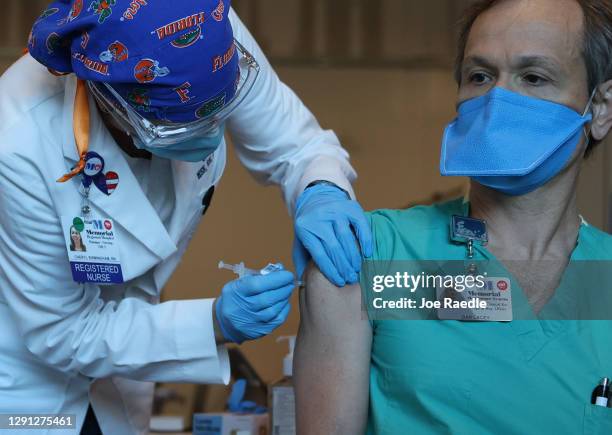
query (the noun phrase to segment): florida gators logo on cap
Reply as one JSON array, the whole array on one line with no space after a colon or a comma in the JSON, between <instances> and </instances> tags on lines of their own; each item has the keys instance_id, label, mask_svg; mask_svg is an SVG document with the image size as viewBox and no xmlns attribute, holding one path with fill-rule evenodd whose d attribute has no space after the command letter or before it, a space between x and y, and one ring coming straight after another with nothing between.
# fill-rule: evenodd
<instances>
[{"instance_id":1,"label":"florida gators logo on cap","mask_svg":"<svg viewBox=\"0 0 612 435\"><path fill-rule=\"evenodd\" d=\"M72 6L68 17L68 21L70 22L77 18L81 13L83 9L83 0L75 0Z\"/></svg>"},{"instance_id":2,"label":"florida gators logo on cap","mask_svg":"<svg viewBox=\"0 0 612 435\"><path fill-rule=\"evenodd\" d=\"M124 21L125 19L130 20L134 19L134 18L142 6L146 6L148 5L147 0L132 0L120 19L120 21Z\"/></svg>"},{"instance_id":3,"label":"florida gators logo on cap","mask_svg":"<svg viewBox=\"0 0 612 435\"><path fill-rule=\"evenodd\" d=\"M114 41L116 42L111 43L106 51L102 52L99 57L101 61L106 63L114 61L117 62L122 62L128 59L129 55L128 49L124 44L119 41Z\"/></svg>"},{"instance_id":4,"label":"florida gators logo on cap","mask_svg":"<svg viewBox=\"0 0 612 435\"><path fill-rule=\"evenodd\" d=\"M149 112L150 108L150 100L147 89L141 88L134 88L128 95L128 100L133 107L137 110L144 112Z\"/></svg>"},{"instance_id":5,"label":"florida gators logo on cap","mask_svg":"<svg viewBox=\"0 0 612 435\"><path fill-rule=\"evenodd\" d=\"M171 45L176 48L186 48L196 43L198 40L203 38L202 34L202 30L200 24L198 26L172 41Z\"/></svg>"},{"instance_id":6,"label":"florida gators logo on cap","mask_svg":"<svg viewBox=\"0 0 612 435\"><path fill-rule=\"evenodd\" d=\"M219 3L215 9L212 13L212 18L219 22L223 20L223 14L225 10L225 6L223 0L220 0Z\"/></svg>"},{"instance_id":7,"label":"florida gators logo on cap","mask_svg":"<svg viewBox=\"0 0 612 435\"><path fill-rule=\"evenodd\" d=\"M167 67L159 67L159 62L155 60L149 59L143 59L137 63L134 69L134 76L136 80L140 83L148 83L154 81L158 77L162 77L167 76L170 72Z\"/></svg>"},{"instance_id":8,"label":"florida gators logo on cap","mask_svg":"<svg viewBox=\"0 0 612 435\"><path fill-rule=\"evenodd\" d=\"M205 118L219 111L225 104L226 95L224 91L222 93L215 97L207 101L195 111L197 118Z\"/></svg>"},{"instance_id":9,"label":"florida gators logo on cap","mask_svg":"<svg viewBox=\"0 0 612 435\"><path fill-rule=\"evenodd\" d=\"M95 0L89 5L88 12L93 10L94 14L99 15L98 22L101 24L105 22L107 18L112 15L112 6L116 5L116 0Z\"/></svg>"}]
</instances>

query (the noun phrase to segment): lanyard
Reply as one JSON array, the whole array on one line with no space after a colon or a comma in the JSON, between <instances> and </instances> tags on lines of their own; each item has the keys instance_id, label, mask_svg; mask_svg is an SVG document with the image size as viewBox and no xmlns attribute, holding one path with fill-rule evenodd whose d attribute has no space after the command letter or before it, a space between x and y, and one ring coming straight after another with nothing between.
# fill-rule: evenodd
<instances>
[{"instance_id":1,"label":"lanyard","mask_svg":"<svg viewBox=\"0 0 612 435\"><path fill-rule=\"evenodd\" d=\"M77 77L77 81L73 113L73 131L79 160L72 170L58 179L57 182L63 183L71 179L82 172L85 167L87 153L89 146L90 120L90 115L89 102L87 88L85 81ZM56 76L63 76L71 74L58 71L51 68L47 68L50 73ZM26 48L22 51L24 56L30 51Z\"/></svg>"},{"instance_id":2,"label":"lanyard","mask_svg":"<svg viewBox=\"0 0 612 435\"><path fill-rule=\"evenodd\" d=\"M73 129L79 160L70 172L60 177L57 181L61 183L66 182L82 172L85 168L86 158L89 146L89 132L90 116L88 94L85 81L77 78L77 82L73 114Z\"/></svg>"}]
</instances>

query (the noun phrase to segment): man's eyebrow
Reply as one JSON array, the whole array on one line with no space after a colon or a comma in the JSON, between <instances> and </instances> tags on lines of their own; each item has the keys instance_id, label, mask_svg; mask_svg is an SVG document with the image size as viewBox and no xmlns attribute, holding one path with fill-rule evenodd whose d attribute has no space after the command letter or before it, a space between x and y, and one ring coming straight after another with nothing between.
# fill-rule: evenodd
<instances>
[{"instance_id":1,"label":"man's eyebrow","mask_svg":"<svg viewBox=\"0 0 612 435\"><path fill-rule=\"evenodd\" d=\"M484 57L476 55L472 55L467 57L463 60L463 68L470 66L471 67L476 66L480 66L491 70L495 70L497 69L493 63Z\"/></svg>"},{"instance_id":2,"label":"man's eyebrow","mask_svg":"<svg viewBox=\"0 0 612 435\"><path fill-rule=\"evenodd\" d=\"M537 55L533 55L529 56L522 56L517 59L514 65L519 69L530 67L541 67L546 69L552 72L562 72L563 68L557 61L550 57Z\"/></svg>"},{"instance_id":3,"label":"man's eyebrow","mask_svg":"<svg viewBox=\"0 0 612 435\"><path fill-rule=\"evenodd\" d=\"M561 65L554 59L550 57L539 55L528 55L522 56L513 61L515 69L521 69L529 67L541 67L550 71L551 72L562 72L563 70ZM496 70L497 68L493 62L482 56L477 55L473 55L465 58L463 62L463 68L478 66L491 70Z\"/></svg>"}]
</instances>

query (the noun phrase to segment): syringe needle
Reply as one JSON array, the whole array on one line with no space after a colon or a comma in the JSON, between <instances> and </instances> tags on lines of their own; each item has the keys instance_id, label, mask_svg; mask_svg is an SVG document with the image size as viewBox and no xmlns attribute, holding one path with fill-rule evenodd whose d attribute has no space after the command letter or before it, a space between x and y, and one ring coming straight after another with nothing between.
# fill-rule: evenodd
<instances>
[{"instance_id":1,"label":"syringe needle","mask_svg":"<svg viewBox=\"0 0 612 435\"><path fill-rule=\"evenodd\" d=\"M229 264L224 263L224 261L219 261L218 266L219 269L225 269L229 270L234 271L234 266L233 266Z\"/></svg>"}]
</instances>

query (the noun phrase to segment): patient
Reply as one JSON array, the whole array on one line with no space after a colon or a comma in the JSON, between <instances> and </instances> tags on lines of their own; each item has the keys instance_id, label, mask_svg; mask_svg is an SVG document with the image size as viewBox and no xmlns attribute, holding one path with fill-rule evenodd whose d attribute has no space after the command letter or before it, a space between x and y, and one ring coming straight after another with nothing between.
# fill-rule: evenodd
<instances>
[{"instance_id":1,"label":"patient","mask_svg":"<svg viewBox=\"0 0 612 435\"><path fill-rule=\"evenodd\" d=\"M513 276L512 301L515 321L507 322L467 322L451 320L367 320L362 312L361 286L334 287L313 267L306 273L307 288L300 295L301 321L294 368L296 388L298 434L356 434L365 433L406 434L612 434L612 409L591 405L591 394L603 376L612 377L612 322L607 320L518 320L542 314L569 292L581 292L580 286L561 287L569 260L612 260L612 238L582 220L576 205L576 185L585 157L606 137L612 125L612 3L608 0L480 0L466 12L456 71L458 86L458 116L444 134L441 161L442 175L471 177L469 201L457 200L429 207L376 211L368 214L375 239L374 260L444 259L465 260L466 245L449 241L449 221L452 215L468 216L487 221L489 245L475 247L477 259L498 259Z\"/></svg>"}]
</instances>

